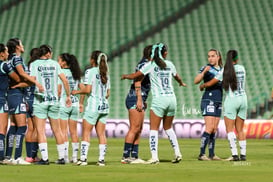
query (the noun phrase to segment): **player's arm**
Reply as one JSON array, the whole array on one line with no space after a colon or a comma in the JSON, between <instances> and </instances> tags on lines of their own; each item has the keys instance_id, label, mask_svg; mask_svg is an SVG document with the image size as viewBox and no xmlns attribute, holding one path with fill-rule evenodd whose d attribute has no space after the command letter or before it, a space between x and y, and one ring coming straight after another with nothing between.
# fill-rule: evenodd
<instances>
[{"instance_id":1,"label":"player's arm","mask_svg":"<svg viewBox=\"0 0 273 182\"><path fill-rule=\"evenodd\" d=\"M24 70L22 65L20 64L19 63L16 67L16 69L18 72L18 74L26 80L31 82L37 86L39 90L39 92L43 92L44 90L43 86L33 77L27 74Z\"/></svg>"},{"instance_id":2,"label":"player's arm","mask_svg":"<svg viewBox=\"0 0 273 182\"><path fill-rule=\"evenodd\" d=\"M87 94L91 93L92 89L92 85L87 84L83 86L78 90L74 90L72 91L72 95L81 94Z\"/></svg>"},{"instance_id":3,"label":"player's arm","mask_svg":"<svg viewBox=\"0 0 273 182\"><path fill-rule=\"evenodd\" d=\"M205 73L209 71L210 70L210 66L206 66L203 71L196 76L194 80L194 84L198 84L203 80Z\"/></svg>"},{"instance_id":4,"label":"player's arm","mask_svg":"<svg viewBox=\"0 0 273 182\"><path fill-rule=\"evenodd\" d=\"M61 97L62 89L62 84L58 84L58 97L60 98Z\"/></svg>"},{"instance_id":5,"label":"player's arm","mask_svg":"<svg viewBox=\"0 0 273 182\"><path fill-rule=\"evenodd\" d=\"M179 86L185 86L183 87L188 86L184 83L183 83L182 79L179 74L175 74L177 75L173 76L175 80L179 83Z\"/></svg>"},{"instance_id":6,"label":"player's arm","mask_svg":"<svg viewBox=\"0 0 273 182\"><path fill-rule=\"evenodd\" d=\"M204 88L210 87L214 85L219 82L219 80L215 78L214 78L209 81L200 85L199 87L202 92Z\"/></svg>"},{"instance_id":7,"label":"player's arm","mask_svg":"<svg viewBox=\"0 0 273 182\"><path fill-rule=\"evenodd\" d=\"M71 104L70 91L69 84L67 79L66 78L65 74L64 73L60 73L62 74L59 74L59 77L63 83L65 92L66 94L66 104L69 108L70 107L72 103Z\"/></svg>"},{"instance_id":8,"label":"player's arm","mask_svg":"<svg viewBox=\"0 0 273 182\"><path fill-rule=\"evenodd\" d=\"M144 75L141 71L137 71L137 72L129 74L122 75L121 77L122 81L123 79L127 79L132 80L140 77Z\"/></svg>"},{"instance_id":9,"label":"player's arm","mask_svg":"<svg viewBox=\"0 0 273 182\"><path fill-rule=\"evenodd\" d=\"M12 78L14 81L19 82L20 82L20 78L17 73L16 73L12 71L13 72L11 72L8 74L10 78Z\"/></svg>"},{"instance_id":10,"label":"player's arm","mask_svg":"<svg viewBox=\"0 0 273 182\"><path fill-rule=\"evenodd\" d=\"M110 89L107 89L106 98L107 100L110 96Z\"/></svg>"},{"instance_id":11,"label":"player's arm","mask_svg":"<svg viewBox=\"0 0 273 182\"><path fill-rule=\"evenodd\" d=\"M141 112L143 108L143 104L141 92L141 81L137 81L135 82L134 82L136 97L137 97L136 108L137 111Z\"/></svg>"}]
</instances>

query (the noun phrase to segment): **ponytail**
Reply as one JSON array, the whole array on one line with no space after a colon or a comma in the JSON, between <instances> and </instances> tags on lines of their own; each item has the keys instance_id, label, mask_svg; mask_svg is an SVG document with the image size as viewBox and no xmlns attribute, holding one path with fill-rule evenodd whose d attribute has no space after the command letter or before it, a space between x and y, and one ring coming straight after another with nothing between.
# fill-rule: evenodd
<instances>
[{"instance_id":1,"label":"ponytail","mask_svg":"<svg viewBox=\"0 0 273 182\"><path fill-rule=\"evenodd\" d=\"M73 55L68 53L63 53L59 55L63 62L64 61L65 61L70 70L72 74L73 79L76 80L80 80L81 78L81 70L77 59L76 56Z\"/></svg>"},{"instance_id":2,"label":"ponytail","mask_svg":"<svg viewBox=\"0 0 273 182\"><path fill-rule=\"evenodd\" d=\"M108 69L107 58L106 54L102 53L100 53L98 57L97 61L99 68L100 75L101 79L101 82L104 84L106 84L108 80L107 73L108 75Z\"/></svg>"},{"instance_id":3,"label":"ponytail","mask_svg":"<svg viewBox=\"0 0 273 182\"><path fill-rule=\"evenodd\" d=\"M161 69L165 69L166 67L166 63L164 61L164 57L163 59L162 54L164 54L167 50L166 46L164 44L160 43L158 44L153 45L152 49L151 58L153 58L155 62L160 68Z\"/></svg>"},{"instance_id":4,"label":"ponytail","mask_svg":"<svg viewBox=\"0 0 273 182\"><path fill-rule=\"evenodd\" d=\"M77 59L76 56L69 54L70 65L69 66L70 69L74 80L76 80L80 81L81 77L81 70Z\"/></svg>"},{"instance_id":5,"label":"ponytail","mask_svg":"<svg viewBox=\"0 0 273 182\"><path fill-rule=\"evenodd\" d=\"M232 91L238 90L237 89L237 80L235 71L233 63L238 59L238 54L236 50L229 50L227 54L226 62L224 66L223 79L223 87L225 91L228 91L230 87Z\"/></svg>"}]
</instances>

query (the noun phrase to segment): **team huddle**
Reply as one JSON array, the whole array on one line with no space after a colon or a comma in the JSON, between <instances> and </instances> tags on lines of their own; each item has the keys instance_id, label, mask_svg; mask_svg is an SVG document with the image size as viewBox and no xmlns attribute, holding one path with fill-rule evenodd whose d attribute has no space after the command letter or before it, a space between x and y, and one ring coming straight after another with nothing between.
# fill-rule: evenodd
<instances>
[{"instance_id":1,"label":"team huddle","mask_svg":"<svg viewBox=\"0 0 273 182\"><path fill-rule=\"evenodd\" d=\"M58 158L54 163L59 164L71 163L81 166L88 165L88 152L90 144L90 132L95 128L99 142L99 154L97 165L104 166L107 147L107 139L105 134L106 120L110 110L108 100L110 93L110 78L106 54L98 50L92 52L90 58L90 67L85 72L83 80L81 76L81 71L76 56L68 53L63 53L58 56L58 61L52 60L53 50L49 45L43 45L30 51L30 60L26 66L21 56L24 51L24 47L21 40L17 38L12 38L6 44L0 44L0 116L1 120L0 127L0 164L11 164L28 165L32 163L39 165L49 165L47 140L45 132L46 120L49 120L56 141ZM138 64L134 73L121 76L121 79L129 79L134 80L126 98L126 104L129 114L130 128L125 138L124 149L121 162L125 164L135 164L139 163L156 164L160 162L158 155L158 132L161 121L163 122L163 128L167 135L174 152L174 159L170 162L178 163L182 160L182 156L176 135L172 127L173 120L177 111L177 102L172 82L173 78L181 86L185 86L173 63L166 59L168 53L167 46L161 42L153 45L146 46L143 51L143 57ZM243 66L237 65L238 59L238 51L230 50L227 54L227 60L223 69L219 51L212 49L208 52L209 64L202 68L193 83L198 84L203 80L204 84L200 84L200 90L205 90L201 103L201 107L206 124L206 128L202 136L199 160L221 160L214 153L215 139L222 108L222 87L228 93L224 105L224 115L232 156L229 160L235 161L246 160L246 140L242 129L246 118L247 102L245 91L245 71ZM139 142L147 104L146 102L150 89L152 94L152 100L150 108L150 133L149 138L151 159L145 161L139 158ZM82 137L80 143L77 131L77 124L80 112L83 112L82 131ZM238 155L234 127L237 132L241 151L240 158ZM24 138L26 145L26 159L22 158L22 151ZM69 157L69 139L68 130L71 138L72 153ZM209 145L209 158L205 154L206 145ZM16 151L13 157L12 153L14 146ZM41 158L37 157L39 150ZM78 160L78 150L80 155ZM85 105L85 96L87 96Z\"/></svg>"}]
</instances>

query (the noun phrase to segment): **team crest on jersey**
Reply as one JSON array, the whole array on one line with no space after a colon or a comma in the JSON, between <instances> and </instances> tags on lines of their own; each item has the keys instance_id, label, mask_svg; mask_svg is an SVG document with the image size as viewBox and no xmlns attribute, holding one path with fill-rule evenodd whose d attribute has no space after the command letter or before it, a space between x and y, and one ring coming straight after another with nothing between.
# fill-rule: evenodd
<instances>
[{"instance_id":1,"label":"team crest on jersey","mask_svg":"<svg viewBox=\"0 0 273 182\"><path fill-rule=\"evenodd\" d=\"M100 78L99 74L96 74L96 79L100 79Z\"/></svg>"},{"instance_id":2,"label":"team crest on jersey","mask_svg":"<svg viewBox=\"0 0 273 182\"><path fill-rule=\"evenodd\" d=\"M26 111L26 104L23 104L23 102L20 106L20 111L26 112L24 111Z\"/></svg>"},{"instance_id":3,"label":"team crest on jersey","mask_svg":"<svg viewBox=\"0 0 273 182\"><path fill-rule=\"evenodd\" d=\"M156 66L154 69L155 72L158 72L159 70L158 66L157 68Z\"/></svg>"}]
</instances>

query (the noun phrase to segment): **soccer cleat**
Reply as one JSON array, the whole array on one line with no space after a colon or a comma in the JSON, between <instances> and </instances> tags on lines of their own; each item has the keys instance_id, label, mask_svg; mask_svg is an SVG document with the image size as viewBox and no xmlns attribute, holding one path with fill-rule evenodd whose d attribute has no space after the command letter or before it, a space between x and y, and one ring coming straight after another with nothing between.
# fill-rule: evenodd
<instances>
[{"instance_id":1,"label":"soccer cleat","mask_svg":"<svg viewBox=\"0 0 273 182\"><path fill-rule=\"evenodd\" d=\"M60 159L59 158L56 162L55 160L55 164L57 164L64 165L65 163L65 162L64 158Z\"/></svg>"},{"instance_id":2,"label":"soccer cleat","mask_svg":"<svg viewBox=\"0 0 273 182\"><path fill-rule=\"evenodd\" d=\"M182 160L182 156L176 156L175 159L174 159L170 162L174 163L178 163Z\"/></svg>"},{"instance_id":3,"label":"soccer cleat","mask_svg":"<svg viewBox=\"0 0 273 182\"><path fill-rule=\"evenodd\" d=\"M121 163L124 164L130 164L132 161L132 159L128 157L128 158L123 157L121 160Z\"/></svg>"},{"instance_id":4,"label":"soccer cleat","mask_svg":"<svg viewBox=\"0 0 273 182\"><path fill-rule=\"evenodd\" d=\"M12 161L13 164L16 165L30 165L31 163L26 161L23 159L19 157L20 158L16 158L18 159Z\"/></svg>"},{"instance_id":5,"label":"soccer cleat","mask_svg":"<svg viewBox=\"0 0 273 182\"><path fill-rule=\"evenodd\" d=\"M240 160L238 156L239 155L234 155L226 159L226 161L239 161Z\"/></svg>"},{"instance_id":6,"label":"soccer cleat","mask_svg":"<svg viewBox=\"0 0 273 182\"><path fill-rule=\"evenodd\" d=\"M132 158L130 164L143 164L147 161L145 161L139 158Z\"/></svg>"},{"instance_id":7,"label":"soccer cleat","mask_svg":"<svg viewBox=\"0 0 273 182\"><path fill-rule=\"evenodd\" d=\"M70 163L75 164L77 164L78 160L75 158L74 158L70 160Z\"/></svg>"},{"instance_id":8,"label":"soccer cleat","mask_svg":"<svg viewBox=\"0 0 273 182\"><path fill-rule=\"evenodd\" d=\"M35 160L31 157L26 157L25 161L30 162L28 163L33 163L34 161Z\"/></svg>"},{"instance_id":9,"label":"soccer cleat","mask_svg":"<svg viewBox=\"0 0 273 182\"><path fill-rule=\"evenodd\" d=\"M47 159L48 160L39 159L41 160L34 163L37 165L49 165L49 160Z\"/></svg>"},{"instance_id":10,"label":"soccer cleat","mask_svg":"<svg viewBox=\"0 0 273 182\"><path fill-rule=\"evenodd\" d=\"M198 160L203 161L210 161L212 159L208 158L204 153L203 155L199 155Z\"/></svg>"},{"instance_id":11,"label":"soccer cleat","mask_svg":"<svg viewBox=\"0 0 273 182\"><path fill-rule=\"evenodd\" d=\"M215 155L212 157L208 157L212 160L223 160L221 158Z\"/></svg>"},{"instance_id":12,"label":"soccer cleat","mask_svg":"<svg viewBox=\"0 0 273 182\"><path fill-rule=\"evenodd\" d=\"M96 165L101 166L105 166L105 161L103 160L99 160L96 164Z\"/></svg>"},{"instance_id":13,"label":"soccer cleat","mask_svg":"<svg viewBox=\"0 0 273 182\"><path fill-rule=\"evenodd\" d=\"M37 162L41 160L39 157L35 157L34 159L33 157L33 162Z\"/></svg>"},{"instance_id":14,"label":"soccer cleat","mask_svg":"<svg viewBox=\"0 0 273 182\"><path fill-rule=\"evenodd\" d=\"M240 160L242 161L246 161L246 155L240 155Z\"/></svg>"},{"instance_id":15,"label":"soccer cleat","mask_svg":"<svg viewBox=\"0 0 273 182\"><path fill-rule=\"evenodd\" d=\"M85 166L89 163L87 163L87 159L83 160L79 160L76 164L76 165L81 166Z\"/></svg>"},{"instance_id":16,"label":"soccer cleat","mask_svg":"<svg viewBox=\"0 0 273 182\"><path fill-rule=\"evenodd\" d=\"M150 159L146 162L144 163L146 164L159 164L159 160L157 159Z\"/></svg>"},{"instance_id":17,"label":"soccer cleat","mask_svg":"<svg viewBox=\"0 0 273 182\"><path fill-rule=\"evenodd\" d=\"M13 159L9 158L5 158L2 162L2 164L11 165L13 164Z\"/></svg>"}]
</instances>

